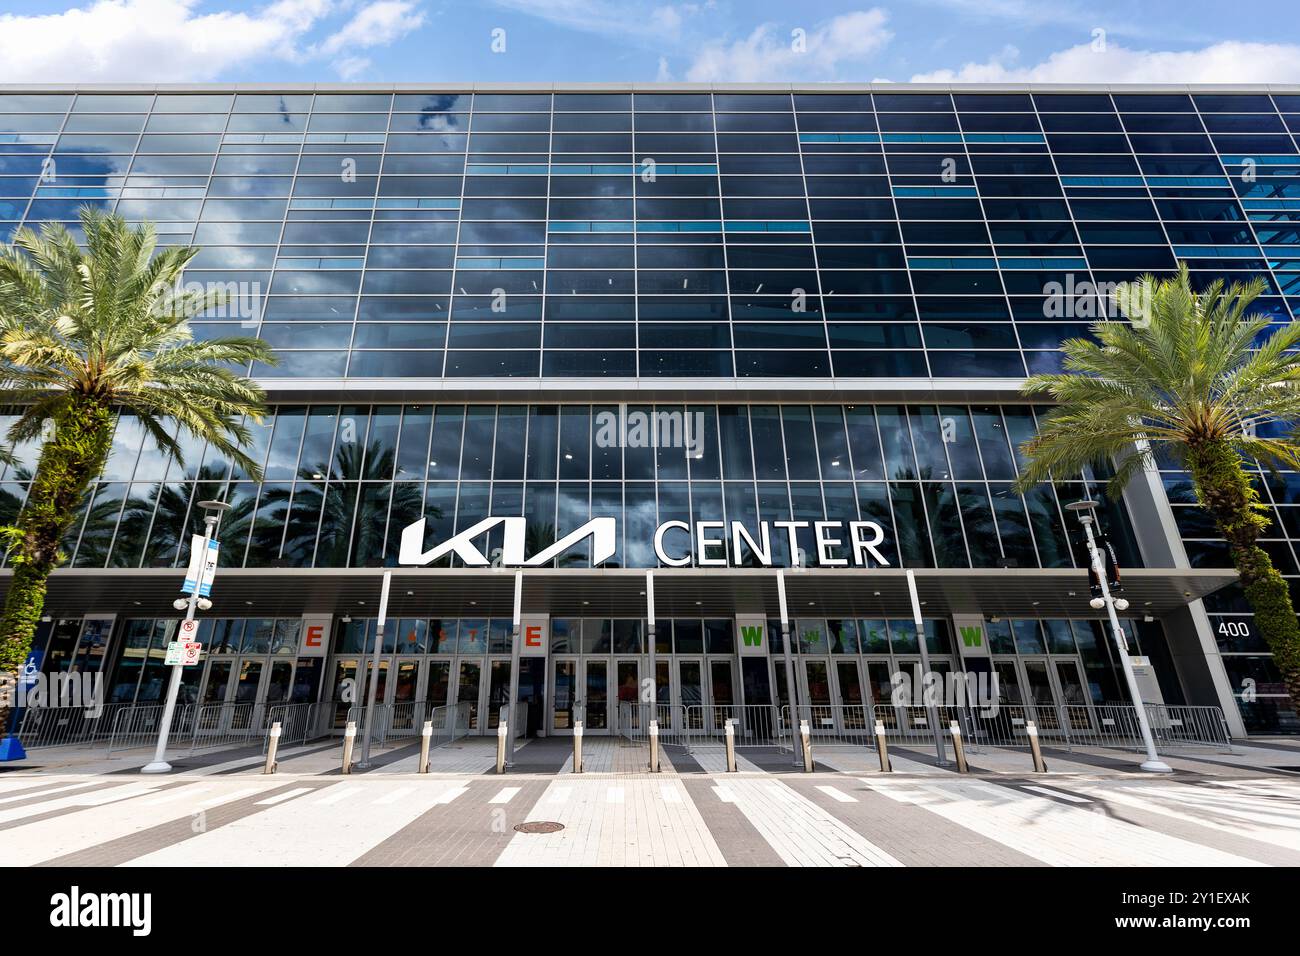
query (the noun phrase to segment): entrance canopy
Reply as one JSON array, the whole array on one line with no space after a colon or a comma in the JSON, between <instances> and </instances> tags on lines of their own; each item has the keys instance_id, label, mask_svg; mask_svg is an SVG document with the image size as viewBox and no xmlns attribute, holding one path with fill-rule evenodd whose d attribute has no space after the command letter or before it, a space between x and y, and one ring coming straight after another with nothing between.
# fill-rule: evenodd
<instances>
[{"instance_id":1,"label":"entrance canopy","mask_svg":"<svg viewBox=\"0 0 1300 956\"><path fill-rule=\"evenodd\" d=\"M1092 617L1087 572L1077 569L914 569L923 614L982 613L987 616ZM284 616L310 612L375 616L383 568L319 569L220 569L212 590L213 616ZM175 616L172 603L179 595L183 572L175 569L63 569L52 574L45 613L58 617L107 612L130 616ZM394 568L389 616L507 616L513 612L514 569ZM788 569L784 572L789 616L901 617L911 615L905 572L900 569ZM683 568L654 570L656 616L727 616L738 613L779 615L776 574L772 569ZM640 617L645 611L645 569L544 569L524 570L523 609L563 617L609 616ZM1236 580L1236 573L1228 569L1125 569L1123 596L1130 601L1129 614L1165 615ZM12 571L0 571L0 590L7 590Z\"/></svg>"}]
</instances>

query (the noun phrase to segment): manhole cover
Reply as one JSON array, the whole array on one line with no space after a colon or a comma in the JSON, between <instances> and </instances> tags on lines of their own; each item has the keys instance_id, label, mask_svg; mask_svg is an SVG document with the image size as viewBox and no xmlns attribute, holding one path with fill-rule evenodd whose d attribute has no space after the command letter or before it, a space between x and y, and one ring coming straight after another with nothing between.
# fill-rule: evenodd
<instances>
[{"instance_id":1,"label":"manhole cover","mask_svg":"<svg viewBox=\"0 0 1300 956\"><path fill-rule=\"evenodd\" d=\"M560 823L552 821L531 821L516 825L513 829L518 832L525 833L552 833L564 829L564 825Z\"/></svg>"}]
</instances>

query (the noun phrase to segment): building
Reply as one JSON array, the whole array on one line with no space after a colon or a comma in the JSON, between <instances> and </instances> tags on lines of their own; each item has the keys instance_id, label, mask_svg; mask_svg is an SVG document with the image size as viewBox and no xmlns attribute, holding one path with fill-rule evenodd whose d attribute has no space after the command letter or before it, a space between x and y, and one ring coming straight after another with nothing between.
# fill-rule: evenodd
<instances>
[{"instance_id":1,"label":"building","mask_svg":"<svg viewBox=\"0 0 1300 956\"><path fill-rule=\"evenodd\" d=\"M1300 87L611 86L27 87L0 91L0 235L45 220L73 221L84 203L156 223L164 242L202 246L187 280L227 286L231 305L195 326L198 335L259 334L279 349L279 367L251 370L268 388L275 413L255 429L261 484L196 446L181 466L158 455L131 420L120 422L111 460L67 545L69 565L55 574L38 646L46 669L103 669L110 701L157 701L190 535L202 529L201 499L224 498L220 571L201 628L204 663L184 670L187 701L331 701L372 640L383 566L395 570L382 658L382 701L469 702L483 731L509 695L516 571L522 571L519 686L533 733L568 733L580 703L590 732L608 732L653 665L661 701L688 704L787 699L777 567L784 583L799 699L816 703L879 700L898 669L997 670L1007 695L1085 705L1127 699L1090 593L1071 501L1101 494L1098 474L1066 476L1023 499L1010 491L1017 451L1041 412L1017 394L1025 374L1058 367L1058 344L1104 314L1107 285L1188 262L1196 279L1269 277L1260 308L1288 322L1300 301ZM1099 514L1123 570L1130 644L1151 663L1165 702L1222 706L1234 733L1300 730L1207 519L1192 506L1186 477L1173 467L1139 480ZM1267 548L1285 575L1299 579L1300 475L1261 479L1274 519ZM31 449L0 478L5 520L22 505ZM919 641L903 568L913 568L926 625Z\"/></svg>"}]
</instances>

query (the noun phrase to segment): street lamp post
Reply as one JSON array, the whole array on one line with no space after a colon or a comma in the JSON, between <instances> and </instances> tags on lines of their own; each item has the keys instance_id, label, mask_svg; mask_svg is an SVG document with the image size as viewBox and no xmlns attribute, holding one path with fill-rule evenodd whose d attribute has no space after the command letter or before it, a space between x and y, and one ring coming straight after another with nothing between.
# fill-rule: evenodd
<instances>
[{"instance_id":1,"label":"street lamp post","mask_svg":"<svg viewBox=\"0 0 1300 956\"><path fill-rule=\"evenodd\" d=\"M1094 518L1091 513L1098 507L1098 503L1090 499L1068 504L1066 509L1076 512L1085 531L1090 563L1099 584L1101 597L1092 599L1092 607L1100 609L1101 605L1106 608L1112 630L1113 639L1116 646L1147 754L1147 760L1140 765L1142 769L1152 772L1171 772L1172 768L1158 757L1144 704L1140 696L1128 651L1128 644L1117 614L1117 602L1122 602L1119 611L1128 607L1126 599L1113 597L1110 591L1103 555L1096 544L1093 530Z\"/></svg>"},{"instance_id":2,"label":"street lamp post","mask_svg":"<svg viewBox=\"0 0 1300 956\"><path fill-rule=\"evenodd\" d=\"M197 608L210 609L211 602L202 592L205 580L209 546L214 538L215 527L222 513L229 509L230 505L223 501L208 500L197 502L204 511L204 533L197 565L198 569L193 589L187 598L177 599L173 606L178 610L184 608L186 612L185 622L193 621ZM184 664L178 662L172 665L161 723L153 761L143 767L140 772L152 774L169 772L173 767L164 759L181 680Z\"/></svg>"}]
</instances>

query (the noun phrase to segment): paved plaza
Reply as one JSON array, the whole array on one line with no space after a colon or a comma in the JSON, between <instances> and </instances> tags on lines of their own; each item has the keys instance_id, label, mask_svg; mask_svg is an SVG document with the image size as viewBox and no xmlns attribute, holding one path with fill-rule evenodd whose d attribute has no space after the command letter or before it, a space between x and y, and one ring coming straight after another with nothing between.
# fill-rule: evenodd
<instances>
[{"instance_id":1,"label":"paved plaza","mask_svg":"<svg viewBox=\"0 0 1300 956\"><path fill-rule=\"evenodd\" d=\"M50 749L0 771L0 863L11 866L369 866L378 865L565 866L1300 866L1300 747L1284 742L1240 744L1231 752L1168 757L1175 773L1155 777L1137 770L1138 757L1118 752L1048 752L1048 774L1032 774L1027 753L1016 751L972 753L970 775L935 765L932 751L897 749L891 774L881 773L873 751L820 751L813 774L799 771L788 752L741 751L737 772L727 773L721 751L666 751L660 773L647 773L644 749L616 739L587 739L584 773L574 774L569 740L533 740L520 747L507 774L494 773L494 740L471 738L434 751L430 774L419 775L414 744L375 753L369 768L342 776L338 743L325 741L282 751L278 773L265 776L257 749L177 756L172 775L142 776L143 750L106 758L102 751ZM550 832L519 832L515 826L530 822L561 824Z\"/></svg>"}]
</instances>

